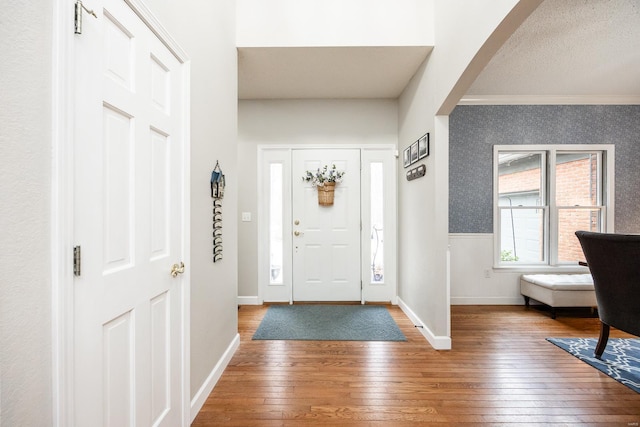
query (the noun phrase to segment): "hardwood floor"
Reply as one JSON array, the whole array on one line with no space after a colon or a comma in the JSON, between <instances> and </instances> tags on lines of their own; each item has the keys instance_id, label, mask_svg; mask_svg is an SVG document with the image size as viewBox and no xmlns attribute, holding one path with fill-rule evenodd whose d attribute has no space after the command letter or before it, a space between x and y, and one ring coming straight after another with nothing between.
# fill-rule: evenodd
<instances>
[{"instance_id":1,"label":"hardwood floor","mask_svg":"<svg viewBox=\"0 0 640 427\"><path fill-rule=\"evenodd\" d=\"M575 425L639 426L640 420L640 395L546 341L546 337L598 337L599 322L586 311L559 312L556 321L536 308L526 309L521 306L452 306L452 328L453 350L437 351L432 348L399 308L388 306L389 310L407 338L407 342L252 341L251 337L268 307L242 306L239 311L240 347L192 425L197 426L422 426L430 424L445 425ZM613 329L610 337L630 336Z\"/></svg>"}]
</instances>

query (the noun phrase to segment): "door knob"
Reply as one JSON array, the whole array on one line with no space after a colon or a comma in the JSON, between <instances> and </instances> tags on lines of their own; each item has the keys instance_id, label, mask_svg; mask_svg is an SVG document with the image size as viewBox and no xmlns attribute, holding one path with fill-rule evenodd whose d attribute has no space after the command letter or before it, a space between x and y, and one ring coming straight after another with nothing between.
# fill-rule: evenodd
<instances>
[{"instance_id":1,"label":"door knob","mask_svg":"<svg viewBox=\"0 0 640 427\"><path fill-rule=\"evenodd\" d=\"M300 221L299 220L295 220L294 223L295 225L299 225L300 223Z\"/></svg>"},{"instance_id":2,"label":"door knob","mask_svg":"<svg viewBox=\"0 0 640 427\"><path fill-rule=\"evenodd\" d=\"M172 268L171 266L171 271L170 273L172 277L177 277L178 274L180 274L184 273L185 266L183 262L180 262L180 264L173 264Z\"/></svg>"},{"instance_id":3,"label":"door knob","mask_svg":"<svg viewBox=\"0 0 640 427\"><path fill-rule=\"evenodd\" d=\"M295 232L294 230L294 234L295 236L299 236L303 233L300 233L300 232L296 230Z\"/></svg>"}]
</instances>

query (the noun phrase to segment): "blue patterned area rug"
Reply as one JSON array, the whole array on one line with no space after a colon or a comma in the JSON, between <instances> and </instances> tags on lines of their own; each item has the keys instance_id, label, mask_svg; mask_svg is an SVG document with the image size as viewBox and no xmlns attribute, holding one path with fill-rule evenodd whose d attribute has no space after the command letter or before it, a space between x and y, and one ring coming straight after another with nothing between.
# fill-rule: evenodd
<instances>
[{"instance_id":1,"label":"blue patterned area rug","mask_svg":"<svg viewBox=\"0 0 640 427\"><path fill-rule=\"evenodd\" d=\"M597 343L597 339L593 338L547 338L548 341L556 345L581 360L596 368L607 375L637 392L640 393L640 339L609 339L601 360L597 359L594 355L595 347Z\"/></svg>"},{"instance_id":2,"label":"blue patterned area rug","mask_svg":"<svg viewBox=\"0 0 640 427\"><path fill-rule=\"evenodd\" d=\"M253 340L323 340L360 341L406 341L406 338L384 306L350 305L315 305L278 305L270 306L261 323L253 336Z\"/></svg>"}]
</instances>

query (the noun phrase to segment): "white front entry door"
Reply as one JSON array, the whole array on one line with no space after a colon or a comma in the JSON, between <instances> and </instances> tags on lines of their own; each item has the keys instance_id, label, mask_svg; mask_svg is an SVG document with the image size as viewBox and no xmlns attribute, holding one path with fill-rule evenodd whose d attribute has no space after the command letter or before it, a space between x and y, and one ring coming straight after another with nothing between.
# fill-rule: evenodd
<instances>
[{"instance_id":1,"label":"white front entry door","mask_svg":"<svg viewBox=\"0 0 640 427\"><path fill-rule=\"evenodd\" d=\"M292 151L292 203L293 297L293 301L361 301L360 252L360 149L306 149ZM338 170L346 172L342 182L336 186L334 204L329 206L318 205L317 190L310 184L301 179L307 170L314 171L326 165L330 167L335 164Z\"/></svg>"},{"instance_id":2,"label":"white front entry door","mask_svg":"<svg viewBox=\"0 0 640 427\"><path fill-rule=\"evenodd\" d=\"M186 261L184 225L186 142L184 135L184 67L123 0L95 0L91 5L99 19L85 15L83 33L75 38L76 78L74 161L74 241L81 249L81 271L74 281L74 321L73 353L74 426L184 426L185 400L185 320L188 316L188 281L182 274L170 275L171 265Z\"/></svg>"}]
</instances>

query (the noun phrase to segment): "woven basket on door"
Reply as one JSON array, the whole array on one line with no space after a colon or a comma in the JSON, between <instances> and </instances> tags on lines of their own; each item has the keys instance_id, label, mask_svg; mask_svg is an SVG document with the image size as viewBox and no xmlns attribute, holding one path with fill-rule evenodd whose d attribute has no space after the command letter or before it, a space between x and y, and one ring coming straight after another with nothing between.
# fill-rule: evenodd
<instances>
[{"instance_id":1,"label":"woven basket on door","mask_svg":"<svg viewBox=\"0 0 640 427\"><path fill-rule=\"evenodd\" d=\"M334 201L335 182L327 182L322 186L317 186L318 198L318 204L324 206L333 205Z\"/></svg>"}]
</instances>

